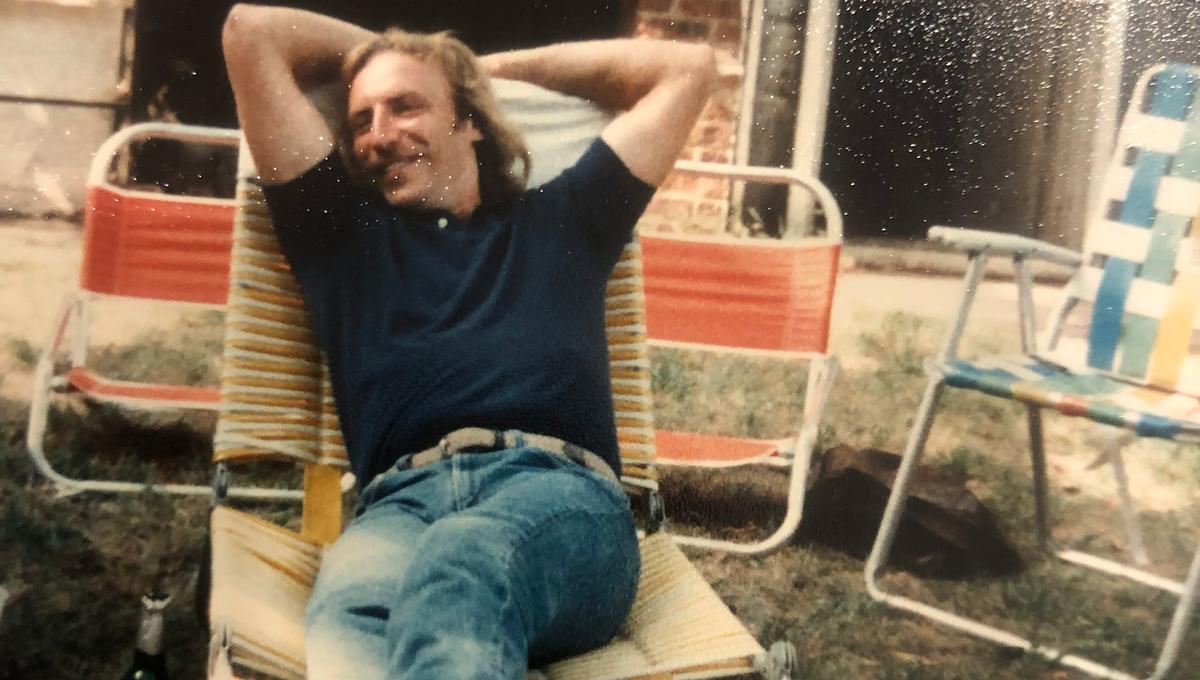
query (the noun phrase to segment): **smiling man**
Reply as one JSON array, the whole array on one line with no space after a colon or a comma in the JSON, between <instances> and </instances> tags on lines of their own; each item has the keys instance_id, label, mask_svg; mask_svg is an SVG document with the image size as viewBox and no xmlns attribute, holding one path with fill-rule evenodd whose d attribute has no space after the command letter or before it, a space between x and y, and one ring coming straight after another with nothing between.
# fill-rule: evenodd
<instances>
[{"instance_id":1,"label":"smiling man","mask_svg":"<svg viewBox=\"0 0 1200 680\"><path fill-rule=\"evenodd\" d=\"M388 50L371 58L355 77L348 104L347 123L354 155L364 173L390 204L401 206L442 207L459 216L467 215L480 202L474 146L482 137L471 119L458 119L451 96L449 84L436 65L409 55ZM462 181L448 181L456 177Z\"/></svg>"},{"instance_id":2,"label":"smiling man","mask_svg":"<svg viewBox=\"0 0 1200 680\"><path fill-rule=\"evenodd\" d=\"M390 30L380 35L328 17L297 10L239 5L229 15L222 38L243 131L259 171L280 243L305 296L317 341L329 360L339 416L361 493L357 516L326 554L305 618L309 678L523 678L527 667L585 651L609 641L625 618L636 589L639 559L632 517L621 484L603 319L605 281L658 183L665 178L707 98L716 70L708 47L639 40L574 43L477 57L453 37ZM575 165L538 189L525 191L529 157L518 132L500 115L489 84L489 76L522 80L588 99L619 113ZM332 80L342 83L345 124L335 130L303 94L308 87Z\"/></svg>"},{"instance_id":3,"label":"smiling man","mask_svg":"<svg viewBox=\"0 0 1200 680\"><path fill-rule=\"evenodd\" d=\"M347 71L354 74L347 107L348 142L361 171L391 205L430 208L441 207L460 217L467 215L481 202L474 145L483 139L472 117L458 117L449 82L436 63L386 47L392 43L402 43L401 34L391 34L376 47L362 50L349 62Z\"/></svg>"}]
</instances>

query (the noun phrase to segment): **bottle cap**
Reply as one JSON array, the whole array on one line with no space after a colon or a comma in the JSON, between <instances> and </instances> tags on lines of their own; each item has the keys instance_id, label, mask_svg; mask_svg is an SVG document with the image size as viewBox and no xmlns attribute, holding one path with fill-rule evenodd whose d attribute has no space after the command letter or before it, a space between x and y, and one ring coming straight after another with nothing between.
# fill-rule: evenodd
<instances>
[{"instance_id":1,"label":"bottle cap","mask_svg":"<svg viewBox=\"0 0 1200 680\"><path fill-rule=\"evenodd\" d=\"M163 611L172 599L171 595L162 591L152 591L143 596L142 601L143 606L146 611Z\"/></svg>"}]
</instances>

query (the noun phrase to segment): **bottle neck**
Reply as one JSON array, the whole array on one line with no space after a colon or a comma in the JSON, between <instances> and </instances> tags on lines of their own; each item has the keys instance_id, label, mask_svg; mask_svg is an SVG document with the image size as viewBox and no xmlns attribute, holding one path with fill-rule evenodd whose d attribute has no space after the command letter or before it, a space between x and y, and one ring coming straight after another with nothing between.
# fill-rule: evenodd
<instances>
[{"instance_id":1,"label":"bottle neck","mask_svg":"<svg viewBox=\"0 0 1200 680\"><path fill-rule=\"evenodd\" d=\"M136 650L149 656L162 655L163 614L161 610L145 610L142 615L142 619L139 628Z\"/></svg>"},{"instance_id":2,"label":"bottle neck","mask_svg":"<svg viewBox=\"0 0 1200 680\"><path fill-rule=\"evenodd\" d=\"M170 600L170 596L160 593L151 593L143 598L143 605L134 654L133 664L130 671L125 677L131 680L167 680L165 656L163 648L164 610Z\"/></svg>"},{"instance_id":3,"label":"bottle neck","mask_svg":"<svg viewBox=\"0 0 1200 680\"><path fill-rule=\"evenodd\" d=\"M131 677L137 680L166 680L168 676L166 668L165 655L160 652L156 654L149 654L140 649L135 649L132 667L135 673Z\"/></svg>"}]
</instances>

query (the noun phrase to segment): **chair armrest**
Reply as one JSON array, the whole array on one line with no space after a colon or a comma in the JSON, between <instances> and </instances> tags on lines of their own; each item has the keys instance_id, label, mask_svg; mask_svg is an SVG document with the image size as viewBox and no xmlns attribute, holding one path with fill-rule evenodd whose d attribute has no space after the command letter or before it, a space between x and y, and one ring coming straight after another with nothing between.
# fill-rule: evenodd
<instances>
[{"instance_id":1,"label":"chair armrest","mask_svg":"<svg viewBox=\"0 0 1200 680\"><path fill-rule=\"evenodd\" d=\"M826 220L827 237L840 241L843 237L843 217L840 207L830 190L817 178L791 169L767 167L743 166L706 162L680 161L675 164L674 170L696 176L738 181L802 187L810 193L821 208Z\"/></svg>"},{"instance_id":2,"label":"chair armrest","mask_svg":"<svg viewBox=\"0 0 1200 680\"><path fill-rule=\"evenodd\" d=\"M112 187L108 180L108 171L117 152L136 141L151 139L166 139L204 145L237 147L240 139L240 130L159 122L148 122L131 125L120 130L108 138L97 151L90 166L87 182L88 187L106 186ZM162 196L156 192L153 196Z\"/></svg>"},{"instance_id":3,"label":"chair armrest","mask_svg":"<svg viewBox=\"0 0 1200 680\"><path fill-rule=\"evenodd\" d=\"M1076 267L1082 263L1082 256L1075 251L1024 236L945 226L935 226L929 229L927 238L959 250L1016 256L1038 259Z\"/></svg>"}]
</instances>

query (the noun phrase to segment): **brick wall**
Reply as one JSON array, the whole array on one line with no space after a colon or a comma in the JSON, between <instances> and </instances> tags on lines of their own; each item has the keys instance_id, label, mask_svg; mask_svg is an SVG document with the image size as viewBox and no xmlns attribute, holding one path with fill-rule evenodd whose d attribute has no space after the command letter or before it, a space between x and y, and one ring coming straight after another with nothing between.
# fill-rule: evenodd
<instances>
[{"instance_id":1,"label":"brick wall","mask_svg":"<svg viewBox=\"0 0 1200 680\"><path fill-rule=\"evenodd\" d=\"M730 64L740 63L742 30L741 0L640 0L637 31L639 35L665 39L705 42L720 51L722 62ZM640 229L657 231L719 233L727 230L730 187L726 181L686 176L675 172L664 182L639 225ZM740 98L740 75L730 74L722 77L720 84L693 131L680 158L699 161L732 162L735 137L735 120Z\"/></svg>"}]
</instances>

